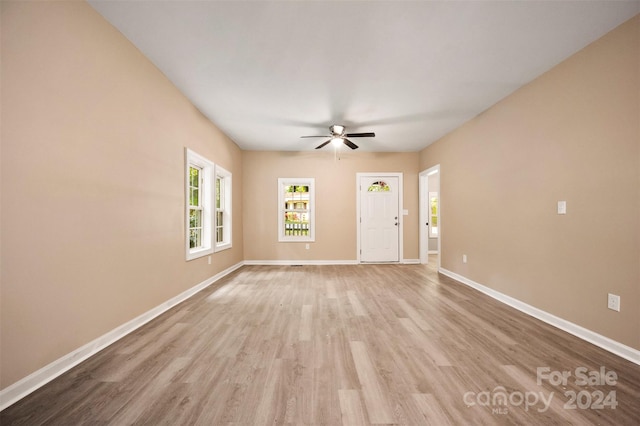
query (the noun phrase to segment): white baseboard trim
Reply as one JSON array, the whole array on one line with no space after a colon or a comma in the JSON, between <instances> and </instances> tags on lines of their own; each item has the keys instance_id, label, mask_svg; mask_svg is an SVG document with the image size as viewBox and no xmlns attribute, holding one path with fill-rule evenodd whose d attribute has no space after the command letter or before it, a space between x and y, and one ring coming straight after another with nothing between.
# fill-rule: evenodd
<instances>
[{"instance_id":1,"label":"white baseboard trim","mask_svg":"<svg viewBox=\"0 0 640 426\"><path fill-rule=\"evenodd\" d=\"M60 358L15 383L0 391L0 412L44 385L128 334L180 303L186 300L223 277L243 266L243 261L226 269L150 310Z\"/></svg>"},{"instance_id":2,"label":"white baseboard trim","mask_svg":"<svg viewBox=\"0 0 640 426\"><path fill-rule=\"evenodd\" d=\"M309 265L351 265L358 264L358 260L245 260L243 264L248 265L276 266L286 266Z\"/></svg>"},{"instance_id":3,"label":"white baseboard trim","mask_svg":"<svg viewBox=\"0 0 640 426\"><path fill-rule=\"evenodd\" d=\"M244 265L281 266L313 265L356 265L360 263L356 260L244 260ZM421 260L417 259L403 259L399 264L419 264Z\"/></svg>"},{"instance_id":4,"label":"white baseboard trim","mask_svg":"<svg viewBox=\"0 0 640 426\"><path fill-rule=\"evenodd\" d=\"M525 303L476 282L453 272L440 267L439 272L451 278L477 290L497 300L533 317L595 345L636 364L640 365L640 351L602 335Z\"/></svg>"}]
</instances>

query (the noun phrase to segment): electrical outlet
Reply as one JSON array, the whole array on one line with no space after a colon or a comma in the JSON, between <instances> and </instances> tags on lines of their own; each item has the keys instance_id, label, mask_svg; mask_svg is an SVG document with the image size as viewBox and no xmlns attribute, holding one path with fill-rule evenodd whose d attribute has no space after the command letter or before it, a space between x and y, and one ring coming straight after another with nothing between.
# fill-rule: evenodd
<instances>
[{"instance_id":1,"label":"electrical outlet","mask_svg":"<svg viewBox=\"0 0 640 426\"><path fill-rule=\"evenodd\" d=\"M208 256L207 261L208 259L208 264L211 265L212 257L210 256Z\"/></svg>"},{"instance_id":2,"label":"electrical outlet","mask_svg":"<svg viewBox=\"0 0 640 426\"><path fill-rule=\"evenodd\" d=\"M463 263L467 263L467 256L468 255L464 254L463 253L462 258Z\"/></svg>"},{"instance_id":3,"label":"electrical outlet","mask_svg":"<svg viewBox=\"0 0 640 426\"><path fill-rule=\"evenodd\" d=\"M310 244L307 243L305 246L305 249L308 250L310 249Z\"/></svg>"},{"instance_id":4,"label":"electrical outlet","mask_svg":"<svg viewBox=\"0 0 640 426\"><path fill-rule=\"evenodd\" d=\"M619 312L620 310L620 296L613 294L609 293L608 296L608 308Z\"/></svg>"}]
</instances>

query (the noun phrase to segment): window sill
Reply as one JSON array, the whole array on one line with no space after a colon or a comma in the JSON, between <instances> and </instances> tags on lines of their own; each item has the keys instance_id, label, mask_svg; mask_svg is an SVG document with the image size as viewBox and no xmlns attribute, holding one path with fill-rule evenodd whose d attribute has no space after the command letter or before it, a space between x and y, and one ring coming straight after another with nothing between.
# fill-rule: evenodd
<instances>
[{"instance_id":1,"label":"window sill","mask_svg":"<svg viewBox=\"0 0 640 426\"><path fill-rule=\"evenodd\" d=\"M315 242L315 238L313 237L279 237L278 242Z\"/></svg>"},{"instance_id":2,"label":"window sill","mask_svg":"<svg viewBox=\"0 0 640 426\"><path fill-rule=\"evenodd\" d=\"M225 244L217 245L215 248L215 252L218 252L233 248L232 247L232 243L229 243Z\"/></svg>"},{"instance_id":3,"label":"window sill","mask_svg":"<svg viewBox=\"0 0 640 426\"><path fill-rule=\"evenodd\" d=\"M203 249L188 251L186 255L186 261L194 260L195 259L208 255L212 254L214 252L213 248L203 248Z\"/></svg>"}]
</instances>

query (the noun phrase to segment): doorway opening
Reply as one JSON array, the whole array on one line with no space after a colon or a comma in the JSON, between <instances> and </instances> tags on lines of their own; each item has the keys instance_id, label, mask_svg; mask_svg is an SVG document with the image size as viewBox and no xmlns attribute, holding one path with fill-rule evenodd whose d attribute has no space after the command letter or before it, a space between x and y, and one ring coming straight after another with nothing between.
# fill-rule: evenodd
<instances>
[{"instance_id":1,"label":"doorway opening","mask_svg":"<svg viewBox=\"0 0 640 426\"><path fill-rule=\"evenodd\" d=\"M420 259L420 263L425 264L430 263L429 254L438 254L437 258L437 267L440 268L441 264L441 253L442 225L440 216L441 206L440 177L441 177L439 164L423 171L419 175L419 209L420 225L419 229L420 235L419 241Z\"/></svg>"}]
</instances>

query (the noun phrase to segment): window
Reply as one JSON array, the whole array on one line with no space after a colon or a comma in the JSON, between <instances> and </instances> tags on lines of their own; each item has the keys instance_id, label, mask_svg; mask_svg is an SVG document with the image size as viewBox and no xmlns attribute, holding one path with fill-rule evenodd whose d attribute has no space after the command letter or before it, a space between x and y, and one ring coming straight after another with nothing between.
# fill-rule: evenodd
<instances>
[{"instance_id":1,"label":"window","mask_svg":"<svg viewBox=\"0 0 640 426\"><path fill-rule=\"evenodd\" d=\"M314 178L278 178L279 224L279 241L315 241L315 221Z\"/></svg>"},{"instance_id":2,"label":"window","mask_svg":"<svg viewBox=\"0 0 640 426\"><path fill-rule=\"evenodd\" d=\"M186 259L190 260L213 253L212 236L212 182L214 165L207 159L192 151L187 149L185 154L186 188Z\"/></svg>"},{"instance_id":3,"label":"window","mask_svg":"<svg viewBox=\"0 0 640 426\"><path fill-rule=\"evenodd\" d=\"M232 177L231 173L219 166L216 166L215 193L215 247L216 251L227 249L232 246L231 229L231 222L232 218L231 211L231 188Z\"/></svg>"},{"instance_id":4,"label":"window","mask_svg":"<svg viewBox=\"0 0 640 426\"><path fill-rule=\"evenodd\" d=\"M438 238L438 192L429 192L429 238Z\"/></svg>"},{"instance_id":5,"label":"window","mask_svg":"<svg viewBox=\"0 0 640 426\"><path fill-rule=\"evenodd\" d=\"M386 182L382 181L377 181L372 184L369 187L367 191L370 192L386 192L390 191L390 187L389 186Z\"/></svg>"}]
</instances>

